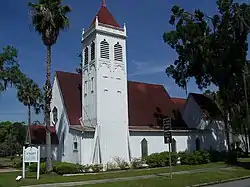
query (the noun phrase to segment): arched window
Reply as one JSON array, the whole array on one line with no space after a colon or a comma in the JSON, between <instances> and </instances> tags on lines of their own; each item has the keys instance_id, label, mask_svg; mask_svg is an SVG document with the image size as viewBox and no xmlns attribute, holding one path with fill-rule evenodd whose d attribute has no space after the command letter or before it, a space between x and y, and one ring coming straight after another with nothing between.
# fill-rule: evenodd
<instances>
[{"instance_id":1,"label":"arched window","mask_svg":"<svg viewBox=\"0 0 250 187\"><path fill-rule=\"evenodd\" d=\"M89 60L88 55L88 47L86 47L84 51L84 65L87 65Z\"/></svg>"},{"instance_id":2,"label":"arched window","mask_svg":"<svg viewBox=\"0 0 250 187\"><path fill-rule=\"evenodd\" d=\"M142 157L148 156L148 143L146 139L144 138L141 142L141 153Z\"/></svg>"},{"instance_id":3,"label":"arched window","mask_svg":"<svg viewBox=\"0 0 250 187\"><path fill-rule=\"evenodd\" d=\"M172 139L171 148L172 152L177 152L176 144L176 140L174 138Z\"/></svg>"},{"instance_id":4,"label":"arched window","mask_svg":"<svg viewBox=\"0 0 250 187\"><path fill-rule=\"evenodd\" d=\"M117 44L114 45L114 60L119 61L123 61L122 54L122 47L119 43L118 41Z\"/></svg>"},{"instance_id":5,"label":"arched window","mask_svg":"<svg viewBox=\"0 0 250 187\"><path fill-rule=\"evenodd\" d=\"M53 120L54 124L56 124L58 120L58 111L56 107L54 107L52 111L53 116Z\"/></svg>"},{"instance_id":6,"label":"arched window","mask_svg":"<svg viewBox=\"0 0 250 187\"><path fill-rule=\"evenodd\" d=\"M109 43L104 39L100 44L100 48L101 58L108 59L109 59Z\"/></svg>"},{"instance_id":7,"label":"arched window","mask_svg":"<svg viewBox=\"0 0 250 187\"><path fill-rule=\"evenodd\" d=\"M195 141L196 147L196 151L200 150L200 139L197 137Z\"/></svg>"},{"instance_id":8,"label":"arched window","mask_svg":"<svg viewBox=\"0 0 250 187\"><path fill-rule=\"evenodd\" d=\"M91 61L95 59L95 43L93 41L91 44Z\"/></svg>"}]
</instances>

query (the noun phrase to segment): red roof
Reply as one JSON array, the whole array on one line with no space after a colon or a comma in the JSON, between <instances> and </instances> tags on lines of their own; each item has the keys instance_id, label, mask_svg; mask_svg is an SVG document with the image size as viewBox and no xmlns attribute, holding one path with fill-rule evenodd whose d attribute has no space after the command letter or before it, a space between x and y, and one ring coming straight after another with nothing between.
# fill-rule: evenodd
<instances>
[{"instance_id":1,"label":"red roof","mask_svg":"<svg viewBox=\"0 0 250 187\"><path fill-rule=\"evenodd\" d=\"M171 100L173 101L180 111L182 111L184 108L186 103L186 99L182 98L178 98L172 97Z\"/></svg>"},{"instance_id":2,"label":"red roof","mask_svg":"<svg viewBox=\"0 0 250 187\"><path fill-rule=\"evenodd\" d=\"M175 124L176 127L187 127L185 123L179 119L180 117L178 108L171 99L169 95L165 89L163 85L159 85L142 83L136 82L128 81L128 101L129 123L129 127L145 126L158 125L159 119L168 116L174 120L179 122ZM81 111L81 90L80 92L81 84L81 75L79 74L63 72L57 71L56 74L64 102L69 119L71 125L80 125Z\"/></svg>"},{"instance_id":3,"label":"red roof","mask_svg":"<svg viewBox=\"0 0 250 187\"><path fill-rule=\"evenodd\" d=\"M79 120L81 117L81 86L82 84L81 75L73 73L56 71L56 74L57 78L61 91L62 96L64 100L64 105L65 105L69 120L71 125L80 125L80 121Z\"/></svg>"},{"instance_id":4,"label":"red roof","mask_svg":"<svg viewBox=\"0 0 250 187\"><path fill-rule=\"evenodd\" d=\"M106 6L106 5L103 4L95 17L91 24L91 26L96 23L95 22L96 16L98 16L98 20L100 23L116 27L120 27L120 26L115 19L112 14L111 14Z\"/></svg>"},{"instance_id":5,"label":"red roof","mask_svg":"<svg viewBox=\"0 0 250 187\"><path fill-rule=\"evenodd\" d=\"M32 125L30 126L31 140L32 144L46 144L46 130L45 126L41 125ZM58 139L56 133L55 127L51 126L49 130L50 130L51 134L51 143L54 144L58 144Z\"/></svg>"}]
</instances>

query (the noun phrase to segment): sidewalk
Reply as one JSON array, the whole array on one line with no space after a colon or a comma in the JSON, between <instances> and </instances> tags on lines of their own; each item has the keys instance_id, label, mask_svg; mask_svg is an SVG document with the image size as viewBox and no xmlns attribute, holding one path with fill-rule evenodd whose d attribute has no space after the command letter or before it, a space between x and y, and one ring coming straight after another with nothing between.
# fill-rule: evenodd
<instances>
[{"instance_id":1,"label":"sidewalk","mask_svg":"<svg viewBox=\"0 0 250 187\"><path fill-rule=\"evenodd\" d=\"M161 173L157 174L147 175L131 177L117 178L108 179L94 180L85 181L75 182L60 183L44 184L35 185L25 186L26 187L69 187L74 186L72 187L79 186L93 184L109 183L127 181L144 179L148 179L158 177L167 176L170 174L168 173ZM173 174L188 174L204 172L212 171L224 170L230 170L233 168L227 167L229 168L222 167L224 168L214 168L200 169L184 171L173 172Z\"/></svg>"}]
</instances>

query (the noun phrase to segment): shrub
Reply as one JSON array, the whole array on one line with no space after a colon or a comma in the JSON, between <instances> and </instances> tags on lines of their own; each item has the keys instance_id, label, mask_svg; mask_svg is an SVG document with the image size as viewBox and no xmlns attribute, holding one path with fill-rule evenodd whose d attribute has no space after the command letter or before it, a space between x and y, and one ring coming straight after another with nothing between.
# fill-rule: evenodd
<instances>
[{"instance_id":1,"label":"shrub","mask_svg":"<svg viewBox=\"0 0 250 187\"><path fill-rule=\"evenodd\" d=\"M146 167L144 166L146 163L146 161L142 159L138 158L133 158L131 162L131 167L134 169L140 169Z\"/></svg>"},{"instance_id":2,"label":"shrub","mask_svg":"<svg viewBox=\"0 0 250 187\"><path fill-rule=\"evenodd\" d=\"M226 158L226 163L231 164L236 164L238 162L237 157L237 152L235 151L231 151L233 152L228 153L227 160Z\"/></svg>"},{"instance_id":3,"label":"shrub","mask_svg":"<svg viewBox=\"0 0 250 187\"><path fill-rule=\"evenodd\" d=\"M169 152L162 152L160 153L154 153L146 157L145 158L146 164L148 164L150 168L151 167L162 167L169 166ZM171 153L171 161L172 165L176 165L177 163L178 157L176 153Z\"/></svg>"},{"instance_id":4,"label":"shrub","mask_svg":"<svg viewBox=\"0 0 250 187\"><path fill-rule=\"evenodd\" d=\"M112 171L119 170L119 169L116 163L110 162L108 162L106 166L107 167L106 170L108 171Z\"/></svg>"},{"instance_id":5,"label":"shrub","mask_svg":"<svg viewBox=\"0 0 250 187\"><path fill-rule=\"evenodd\" d=\"M114 160L118 168L122 170L129 169L129 165L128 162L127 162L123 159L119 157L115 157Z\"/></svg>"},{"instance_id":6,"label":"shrub","mask_svg":"<svg viewBox=\"0 0 250 187\"><path fill-rule=\"evenodd\" d=\"M46 163L44 162L42 163L40 163L40 174L45 174L46 172ZM29 167L29 171L32 172L37 172L37 163L31 163Z\"/></svg>"},{"instance_id":7,"label":"shrub","mask_svg":"<svg viewBox=\"0 0 250 187\"><path fill-rule=\"evenodd\" d=\"M56 164L54 168L56 173L60 175L67 174L75 174L80 172L80 169L78 165L76 164L69 163L63 162Z\"/></svg>"},{"instance_id":8,"label":"shrub","mask_svg":"<svg viewBox=\"0 0 250 187\"><path fill-rule=\"evenodd\" d=\"M90 167L94 173L96 173L102 171L103 167L101 164L94 164L96 165L91 165Z\"/></svg>"},{"instance_id":9,"label":"shrub","mask_svg":"<svg viewBox=\"0 0 250 187\"><path fill-rule=\"evenodd\" d=\"M209 153L210 152L204 151L196 151L190 152L186 151L184 152L180 152L179 155L181 164L188 165L192 165L205 164L210 162L211 161L211 157Z\"/></svg>"},{"instance_id":10,"label":"shrub","mask_svg":"<svg viewBox=\"0 0 250 187\"><path fill-rule=\"evenodd\" d=\"M211 160L211 162L214 162L225 161L227 157L227 152L225 151L220 152L215 150L210 150L209 152Z\"/></svg>"}]
</instances>

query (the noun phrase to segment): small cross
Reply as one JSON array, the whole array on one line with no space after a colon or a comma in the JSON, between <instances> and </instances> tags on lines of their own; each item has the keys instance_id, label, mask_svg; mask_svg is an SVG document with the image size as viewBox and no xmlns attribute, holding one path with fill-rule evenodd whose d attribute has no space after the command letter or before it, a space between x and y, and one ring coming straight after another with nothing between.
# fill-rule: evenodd
<instances>
[{"instance_id":1,"label":"small cross","mask_svg":"<svg viewBox=\"0 0 250 187\"><path fill-rule=\"evenodd\" d=\"M102 0L102 6L106 7L106 0Z\"/></svg>"}]
</instances>

